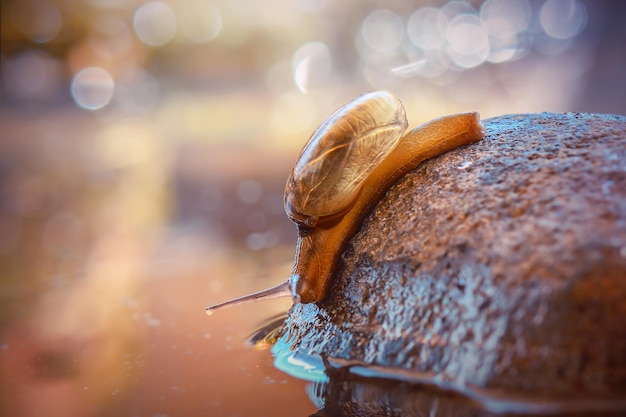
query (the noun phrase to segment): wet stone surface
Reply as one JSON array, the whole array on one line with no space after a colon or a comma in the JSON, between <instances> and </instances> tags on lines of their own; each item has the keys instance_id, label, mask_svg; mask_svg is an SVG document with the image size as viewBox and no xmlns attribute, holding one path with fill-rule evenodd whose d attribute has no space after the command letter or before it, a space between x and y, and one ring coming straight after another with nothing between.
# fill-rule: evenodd
<instances>
[{"instance_id":1,"label":"wet stone surface","mask_svg":"<svg viewBox=\"0 0 626 417\"><path fill-rule=\"evenodd\" d=\"M371 213L345 251L329 296L318 304L297 305L289 312L283 337L291 341L298 351L375 365L436 374L436 379L456 384L552 398L622 398L626 390L626 216L626 116L544 113L503 116L485 120L487 136L481 141L425 162L394 185Z\"/></svg>"}]
</instances>

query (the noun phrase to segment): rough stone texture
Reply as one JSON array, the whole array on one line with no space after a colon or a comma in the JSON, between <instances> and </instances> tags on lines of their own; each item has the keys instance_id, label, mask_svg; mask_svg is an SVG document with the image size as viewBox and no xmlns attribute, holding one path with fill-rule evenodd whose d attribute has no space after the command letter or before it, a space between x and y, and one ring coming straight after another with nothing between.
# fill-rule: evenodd
<instances>
[{"instance_id":1,"label":"rough stone texture","mask_svg":"<svg viewBox=\"0 0 626 417\"><path fill-rule=\"evenodd\" d=\"M626 116L545 113L503 116L486 120L487 138L424 163L391 188L349 244L328 297L320 304L295 305L287 318L284 337L300 352L382 366L436 374L436 379L461 386L494 389L541 398L616 399L626 398Z\"/></svg>"}]
</instances>

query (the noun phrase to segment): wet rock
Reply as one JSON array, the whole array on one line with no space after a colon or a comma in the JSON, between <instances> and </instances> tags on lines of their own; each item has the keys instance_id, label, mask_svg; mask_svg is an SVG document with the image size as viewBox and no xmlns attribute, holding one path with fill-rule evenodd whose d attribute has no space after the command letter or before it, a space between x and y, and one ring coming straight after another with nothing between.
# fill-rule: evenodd
<instances>
[{"instance_id":1,"label":"wet rock","mask_svg":"<svg viewBox=\"0 0 626 417\"><path fill-rule=\"evenodd\" d=\"M502 116L486 120L487 138L424 163L393 186L366 220L345 251L329 296L318 304L295 305L288 315L283 337L298 353L432 376L436 383L528 395L532 398L622 399L626 393L626 194L626 116L544 113Z\"/></svg>"}]
</instances>

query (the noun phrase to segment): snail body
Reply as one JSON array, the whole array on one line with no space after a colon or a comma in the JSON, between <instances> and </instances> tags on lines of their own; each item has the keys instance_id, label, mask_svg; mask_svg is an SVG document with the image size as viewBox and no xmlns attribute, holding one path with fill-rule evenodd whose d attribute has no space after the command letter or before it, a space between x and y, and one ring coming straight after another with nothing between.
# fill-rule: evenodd
<instances>
[{"instance_id":1,"label":"snail body","mask_svg":"<svg viewBox=\"0 0 626 417\"><path fill-rule=\"evenodd\" d=\"M408 125L403 105L395 95L385 91L378 91L365 94L342 107L320 125L304 147L287 182L284 198L286 214L297 225L298 237L294 266L290 277L284 282L272 288L206 308L207 314L212 314L216 309L240 303L289 295L297 302L320 302L327 294L340 256L347 243L359 228L364 218L394 183L425 160L439 155L457 147L478 141L485 135L478 113L464 113L441 117L419 126L405 134Z\"/></svg>"}]
</instances>

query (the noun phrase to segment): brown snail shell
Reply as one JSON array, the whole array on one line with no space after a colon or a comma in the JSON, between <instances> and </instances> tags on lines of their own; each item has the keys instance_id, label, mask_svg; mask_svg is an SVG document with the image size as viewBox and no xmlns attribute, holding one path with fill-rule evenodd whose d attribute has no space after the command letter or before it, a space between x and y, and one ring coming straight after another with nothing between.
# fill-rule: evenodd
<instances>
[{"instance_id":1,"label":"brown snail shell","mask_svg":"<svg viewBox=\"0 0 626 417\"><path fill-rule=\"evenodd\" d=\"M339 216L351 207L368 176L396 146L408 125L403 105L397 97L387 92L379 91L363 95L347 105L342 107L320 125L303 148L288 180L284 196L285 210L289 218L301 226L314 227L321 221Z\"/></svg>"}]
</instances>

